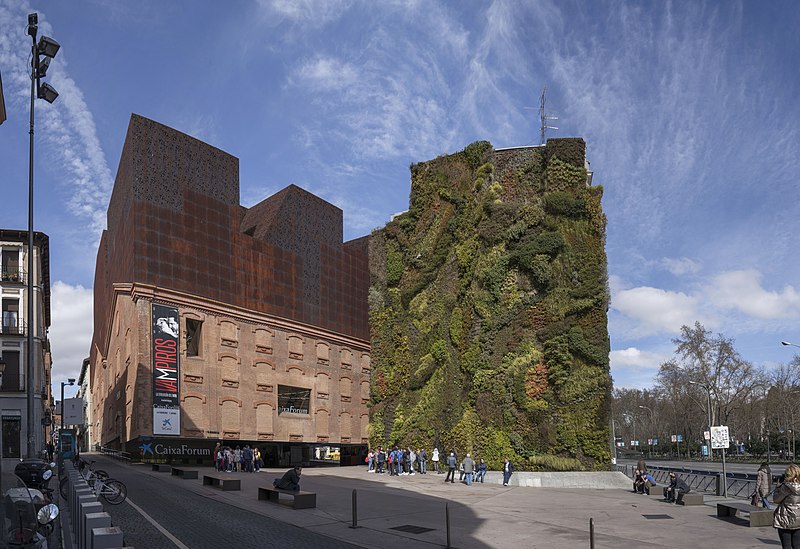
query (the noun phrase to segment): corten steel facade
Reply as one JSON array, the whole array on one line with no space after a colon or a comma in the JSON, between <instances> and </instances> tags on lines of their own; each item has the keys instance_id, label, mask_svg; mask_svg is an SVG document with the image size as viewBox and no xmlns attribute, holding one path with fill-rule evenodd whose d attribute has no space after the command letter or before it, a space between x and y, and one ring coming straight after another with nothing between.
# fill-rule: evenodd
<instances>
[{"instance_id":1,"label":"corten steel facade","mask_svg":"<svg viewBox=\"0 0 800 549\"><path fill-rule=\"evenodd\" d=\"M370 367L367 295L369 282L366 238L342 243L342 210L293 185L248 209L239 205L238 158L151 120L132 114L108 211L108 227L101 238L95 274L94 337L90 355L94 434L99 444L147 453L144 458L166 457L149 451L155 446L179 458L181 445L197 449L193 455L202 457L213 441L263 446L276 463L307 460L319 445L341 447L342 454L354 453L367 438ZM181 436L153 440L153 384L151 312L153 302L179 310ZM308 406L299 413L278 410L278 393L287 387L309 390ZM187 332L195 345L189 350Z\"/></svg>"}]
</instances>

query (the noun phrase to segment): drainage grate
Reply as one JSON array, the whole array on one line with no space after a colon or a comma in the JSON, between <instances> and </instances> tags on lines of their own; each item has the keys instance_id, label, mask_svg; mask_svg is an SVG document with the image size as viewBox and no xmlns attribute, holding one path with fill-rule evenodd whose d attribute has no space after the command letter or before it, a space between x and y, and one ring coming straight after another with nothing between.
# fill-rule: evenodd
<instances>
[{"instance_id":1,"label":"drainage grate","mask_svg":"<svg viewBox=\"0 0 800 549\"><path fill-rule=\"evenodd\" d=\"M663 514L654 514L652 515L644 514L643 517L647 519L672 519L674 518L669 515Z\"/></svg>"},{"instance_id":2,"label":"drainage grate","mask_svg":"<svg viewBox=\"0 0 800 549\"><path fill-rule=\"evenodd\" d=\"M417 534L421 534L427 532L432 531L435 529L411 525L402 525L404 526L393 527L389 529L391 529L409 533Z\"/></svg>"}]
</instances>

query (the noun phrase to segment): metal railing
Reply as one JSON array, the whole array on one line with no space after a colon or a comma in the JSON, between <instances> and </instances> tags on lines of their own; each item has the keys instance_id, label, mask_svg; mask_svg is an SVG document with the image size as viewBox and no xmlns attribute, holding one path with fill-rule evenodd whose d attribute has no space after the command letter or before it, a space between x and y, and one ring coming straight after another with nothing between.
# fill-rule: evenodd
<instances>
[{"instance_id":1,"label":"metal railing","mask_svg":"<svg viewBox=\"0 0 800 549\"><path fill-rule=\"evenodd\" d=\"M105 447L99 446L98 445L97 450L101 453L116 460L131 463L131 454L123 451Z\"/></svg>"}]
</instances>

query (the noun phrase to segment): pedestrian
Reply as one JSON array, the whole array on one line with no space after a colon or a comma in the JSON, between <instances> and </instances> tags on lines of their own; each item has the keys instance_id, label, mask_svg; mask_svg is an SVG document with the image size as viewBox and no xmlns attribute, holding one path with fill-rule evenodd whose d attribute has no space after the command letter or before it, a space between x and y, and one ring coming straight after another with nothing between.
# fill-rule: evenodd
<instances>
[{"instance_id":1,"label":"pedestrian","mask_svg":"<svg viewBox=\"0 0 800 549\"><path fill-rule=\"evenodd\" d=\"M484 483L484 479L487 471L487 465L484 459L481 458L477 466L477 471L475 481L476 482Z\"/></svg>"},{"instance_id":2,"label":"pedestrian","mask_svg":"<svg viewBox=\"0 0 800 549\"><path fill-rule=\"evenodd\" d=\"M682 499L683 494L689 493L690 489L683 479L678 477L674 471L669 473L670 484L664 488L664 499L672 503L676 503Z\"/></svg>"},{"instance_id":3,"label":"pedestrian","mask_svg":"<svg viewBox=\"0 0 800 549\"><path fill-rule=\"evenodd\" d=\"M286 472L281 479L275 478L273 481L273 486L278 489L294 491L299 491L300 487L299 483L302 471L302 467L298 465Z\"/></svg>"},{"instance_id":4,"label":"pedestrian","mask_svg":"<svg viewBox=\"0 0 800 549\"><path fill-rule=\"evenodd\" d=\"M472 485L475 464L471 457L470 453L467 453L461 465L464 472L465 483L469 486Z\"/></svg>"},{"instance_id":5,"label":"pedestrian","mask_svg":"<svg viewBox=\"0 0 800 549\"><path fill-rule=\"evenodd\" d=\"M772 490L772 477L771 470L767 462L762 462L757 472L756 491L756 495L764 508L769 509L770 507L768 500L768 497Z\"/></svg>"},{"instance_id":6,"label":"pedestrian","mask_svg":"<svg viewBox=\"0 0 800 549\"><path fill-rule=\"evenodd\" d=\"M504 458L503 473L503 486L508 486L510 480L511 474L512 476L514 470L512 462L506 457Z\"/></svg>"},{"instance_id":7,"label":"pedestrian","mask_svg":"<svg viewBox=\"0 0 800 549\"><path fill-rule=\"evenodd\" d=\"M424 448L420 448L418 452L418 458L420 466L420 473L424 475L427 474L427 456L426 452Z\"/></svg>"},{"instance_id":8,"label":"pedestrian","mask_svg":"<svg viewBox=\"0 0 800 549\"><path fill-rule=\"evenodd\" d=\"M785 471L783 481L776 489L772 501L778 505L774 512L773 526L777 529L782 549L800 549L800 467L795 464L790 464Z\"/></svg>"},{"instance_id":9,"label":"pedestrian","mask_svg":"<svg viewBox=\"0 0 800 549\"><path fill-rule=\"evenodd\" d=\"M440 460L438 448L434 448L432 455L432 459L434 467L436 474L440 474L439 465L439 460Z\"/></svg>"},{"instance_id":10,"label":"pedestrian","mask_svg":"<svg viewBox=\"0 0 800 549\"><path fill-rule=\"evenodd\" d=\"M455 483L454 482L455 473L457 465L457 459L454 452L451 451L446 461L448 468L448 472L445 480L445 484L449 478L451 483Z\"/></svg>"}]
</instances>

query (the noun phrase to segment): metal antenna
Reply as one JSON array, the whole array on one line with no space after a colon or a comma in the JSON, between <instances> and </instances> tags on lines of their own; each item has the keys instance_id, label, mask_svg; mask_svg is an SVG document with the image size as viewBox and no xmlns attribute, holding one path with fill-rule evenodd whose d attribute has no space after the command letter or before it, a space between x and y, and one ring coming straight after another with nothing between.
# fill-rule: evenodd
<instances>
[{"instance_id":1,"label":"metal antenna","mask_svg":"<svg viewBox=\"0 0 800 549\"><path fill-rule=\"evenodd\" d=\"M558 120L558 117L554 116L548 116L545 111L546 93L546 86L544 86L540 96L540 106L539 111L541 124L540 129L540 141L542 145L546 145L545 134L547 129L558 130L558 127L548 125L548 122L552 120Z\"/></svg>"}]
</instances>

